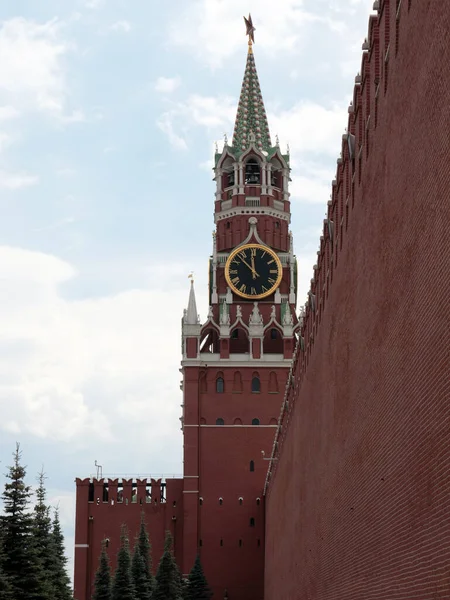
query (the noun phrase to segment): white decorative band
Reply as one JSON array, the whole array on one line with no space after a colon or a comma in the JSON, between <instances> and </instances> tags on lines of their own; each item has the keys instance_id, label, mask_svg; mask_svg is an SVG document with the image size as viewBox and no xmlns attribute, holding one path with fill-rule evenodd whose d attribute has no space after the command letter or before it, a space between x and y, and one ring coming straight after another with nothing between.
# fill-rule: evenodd
<instances>
[{"instance_id":1,"label":"white decorative band","mask_svg":"<svg viewBox=\"0 0 450 600\"><path fill-rule=\"evenodd\" d=\"M89 548L89 544L75 544L74 547L77 548Z\"/></svg>"},{"instance_id":2,"label":"white decorative band","mask_svg":"<svg viewBox=\"0 0 450 600\"><path fill-rule=\"evenodd\" d=\"M262 428L277 428L278 426L277 424L269 425L234 425L236 424L230 425L217 425L213 424L209 425L205 424L197 425L199 424L184 424L184 427L197 427L208 428L212 427L223 428L227 428L234 427L242 429L247 428L261 429Z\"/></svg>"}]
</instances>

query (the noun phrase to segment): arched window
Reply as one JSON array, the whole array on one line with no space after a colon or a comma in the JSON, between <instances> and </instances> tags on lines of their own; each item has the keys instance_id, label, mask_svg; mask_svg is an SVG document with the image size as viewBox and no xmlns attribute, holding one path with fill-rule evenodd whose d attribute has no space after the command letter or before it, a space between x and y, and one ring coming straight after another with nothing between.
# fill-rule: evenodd
<instances>
[{"instance_id":1,"label":"arched window","mask_svg":"<svg viewBox=\"0 0 450 600\"><path fill-rule=\"evenodd\" d=\"M270 334L270 336L272 340L276 340L278 336L278 332L276 328L272 328Z\"/></svg>"},{"instance_id":2,"label":"arched window","mask_svg":"<svg viewBox=\"0 0 450 600\"><path fill-rule=\"evenodd\" d=\"M250 527L254 527L255 525L255 520L252 516L252 518L250 518Z\"/></svg>"},{"instance_id":3,"label":"arched window","mask_svg":"<svg viewBox=\"0 0 450 600\"><path fill-rule=\"evenodd\" d=\"M233 393L241 393L243 388L242 381L242 377L240 372L236 371L234 374L233 385Z\"/></svg>"},{"instance_id":4,"label":"arched window","mask_svg":"<svg viewBox=\"0 0 450 600\"><path fill-rule=\"evenodd\" d=\"M278 382L276 373L272 371L269 375L269 385L268 387L269 393L277 393L278 391Z\"/></svg>"},{"instance_id":5,"label":"arched window","mask_svg":"<svg viewBox=\"0 0 450 600\"><path fill-rule=\"evenodd\" d=\"M248 335L246 330L240 327L238 327L231 332L230 343L230 353L234 354L238 353L241 354L249 352L249 340Z\"/></svg>"},{"instance_id":6,"label":"arched window","mask_svg":"<svg viewBox=\"0 0 450 600\"><path fill-rule=\"evenodd\" d=\"M250 472L254 472L255 471L255 467L254 462L252 459L250 462Z\"/></svg>"},{"instance_id":7,"label":"arched window","mask_svg":"<svg viewBox=\"0 0 450 600\"><path fill-rule=\"evenodd\" d=\"M223 426L224 424L224 419L222 418L217 418L216 421L216 425Z\"/></svg>"},{"instance_id":8,"label":"arched window","mask_svg":"<svg viewBox=\"0 0 450 600\"><path fill-rule=\"evenodd\" d=\"M222 377L218 377L216 380L216 392L219 393L224 393L224 380Z\"/></svg>"},{"instance_id":9,"label":"arched window","mask_svg":"<svg viewBox=\"0 0 450 600\"><path fill-rule=\"evenodd\" d=\"M232 171L227 174L227 187L232 186L233 186L235 181L235 177L234 168Z\"/></svg>"},{"instance_id":10,"label":"arched window","mask_svg":"<svg viewBox=\"0 0 450 600\"><path fill-rule=\"evenodd\" d=\"M254 377L253 375L251 386L251 391L254 393L259 393L260 391L260 381L259 377L255 375Z\"/></svg>"},{"instance_id":11,"label":"arched window","mask_svg":"<svg viewBox=\"0 0 450 600\"><path fill-rule=\"evenodd\" d=\"M253 420L252 418L252 425L259 425L260 423L259 419L258 418L254 418Z\"/></svg>"},{"instance_id":12,"label":"arched window","mask_svg":"<svg viewBox=\"0 0 450 600\"><path fill-rule=\"evenodd\" d=\"M239 418L235 418L234 423L234 425L238 425L241 426L243 424L241 419Z\"/></svg>"},{"instance_id":13,"label":"arched window","mask_svg":"<svg viewBox=\"0 0 450 600\"><path fill-rule=\"evenodd\" d=\"M250 158L247 162L245 168L245 184L251 185L252 184L260 184L260 166L258 162L255 158Z\"/></svg>"},{"instance_id":14,"label":"arched window","mask_svg":"<svg viewBox=\"0 0 450 600\"><path fill-rule=\"evenodd\" d=\"M231 224L229 220L226 224L226 228L229 229L231 228Z\"/></svg>"},{"instance_id":15,"label":"arched window","mask_svg":"<svg viewBox=\"0 0 450 600\"><path fill-rule=\"evenodd\" d=\"M222 506L223 504L223 498L220 497L219 500L219 505Z\"/></svg>"}]
</instances>

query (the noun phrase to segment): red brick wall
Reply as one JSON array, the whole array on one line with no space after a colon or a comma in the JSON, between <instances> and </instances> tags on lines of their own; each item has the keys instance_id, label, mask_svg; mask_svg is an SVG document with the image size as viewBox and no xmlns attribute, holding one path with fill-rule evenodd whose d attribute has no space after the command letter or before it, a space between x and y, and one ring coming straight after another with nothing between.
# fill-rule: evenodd
<instances>
[{"instance_id":1,"label":"red brick wall","mask_svg":"<svg viewBox=\"0 0 450 600\"><path fill-rule=\"evenodd\" d=\"M186 480L199 492L184 494L184 565L190 552L199 552L206 576L216 598L222 599L226 589L231 600L261 600L263 595L264 549L264 519L263 488L267 464L261 452L269 454L286 381L287 367L268 367L263 363L246 367L227 367L225 361L219 366L199 367L184 367L185 436L184 461L185 474L193 478ZM252 376L259 374L261 386L259 393L251 393ZM216 377L224 379L224 393L216 392ZM223 418L224 426L216 426L216 418ZM254 418L259 419L259 425L251 425Z\"/></svg>"},{"instance_id":2,"label":"red brick wall","mask_svg":"<svg viewBox=\"0 0 450 600\"><path fill-rule=\"evenodd\" d=\"M356 134L355 184L345 143L343 164L339 165L329 213L334 223L333 241L325 230L314 285L316 312L308 309L303 332L305 349L298 352L288 408L284 411L274 465L266 498L265 600L400 600L450 598L450 275L450 2L439 0L402 0L397 24L397 0L380 0L380 22L371 25L369 54L364 60L365 83L356 86L349 130ZM377 96L374 81L378 72L381 79ZM383 60L389 46L388 63Z\"/></svg>"},{"instance_id":3,"label":"red brick wall","mask_svg":"<svg viewBox=\"0 0 450 600\"><path fill-rule=\"evenodd\" d=\"M145 480L138 480L138 489L136 503L132 502L132 480L127 480L123 487L123 503L117 503L118 480L107 480L109 484L108 500L103 503L103 480L94 480L94 500L89 502L89 479L77 479L76 506L74 598L78 600L91 600L94 589L94 581L103 540L109 539L108 553L113 571L116 566L116 559L120 544L120 530L123 523L128 527L131 550L134 548L135 535L139 532L142 513L144 517L152 546L153 569L155 573L164 550L164 544L166 531L171 531L174 541L174 552L179 564L181 564L183 541L183 479L166 479L166 501L161 504L158 482L152 481L152 502L148 503L146 499Z\"/></svg>"}]
</instances>

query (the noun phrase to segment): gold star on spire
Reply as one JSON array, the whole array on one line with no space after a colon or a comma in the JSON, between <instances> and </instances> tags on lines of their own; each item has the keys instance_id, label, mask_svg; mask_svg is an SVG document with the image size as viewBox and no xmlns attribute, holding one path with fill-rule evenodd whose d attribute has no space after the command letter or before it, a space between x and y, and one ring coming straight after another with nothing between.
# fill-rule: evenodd
<instances>
[{"instance_id":1,"label":"gold star on spire","mask_svg":"<svg viewBox=\"0 0 450 600\"><path fill-rule=\"evenodd\" d=\"M244 15L244 19L246 27L246 35L250 37L248 43L250 48L255 41L254 38L255 27L253 25L251 15L249 14L248 20Z\"/></svg>"}]
</instances>

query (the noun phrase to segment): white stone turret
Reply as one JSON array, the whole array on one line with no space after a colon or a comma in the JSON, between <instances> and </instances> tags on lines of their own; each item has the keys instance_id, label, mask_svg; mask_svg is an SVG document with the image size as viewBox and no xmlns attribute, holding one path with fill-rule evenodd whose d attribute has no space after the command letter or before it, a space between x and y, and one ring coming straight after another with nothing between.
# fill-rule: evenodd
<instances>
[{"instance_id":1,"label":"white stone turret","mask_svg":"<svg viewBox=\"0 0 450 600\"><path fill-rule=\"evenodd\" d=\"M196 358L199 350L201 327L200 318L197 312L197 309L193 279L191 279L191 284L188 303L188 307L184 311L182 322L182 342L183 358L187 357ZM196 340L193 342L188 342L189 339Z\"/></svg>"},{"instance_id":2,"label":"white stone turret","mask_svg":"<svg viewBox=\"0 0 450 600\"><path fill-rule=\"evenodd\" d=\"M197 312L196 300L195 296L194 283L193 279L191 279L191 285L188 304L187 310L185 316L184 323L188 325L196 325L200 323L199 316Z\"/></svg>"}]
</instances>

